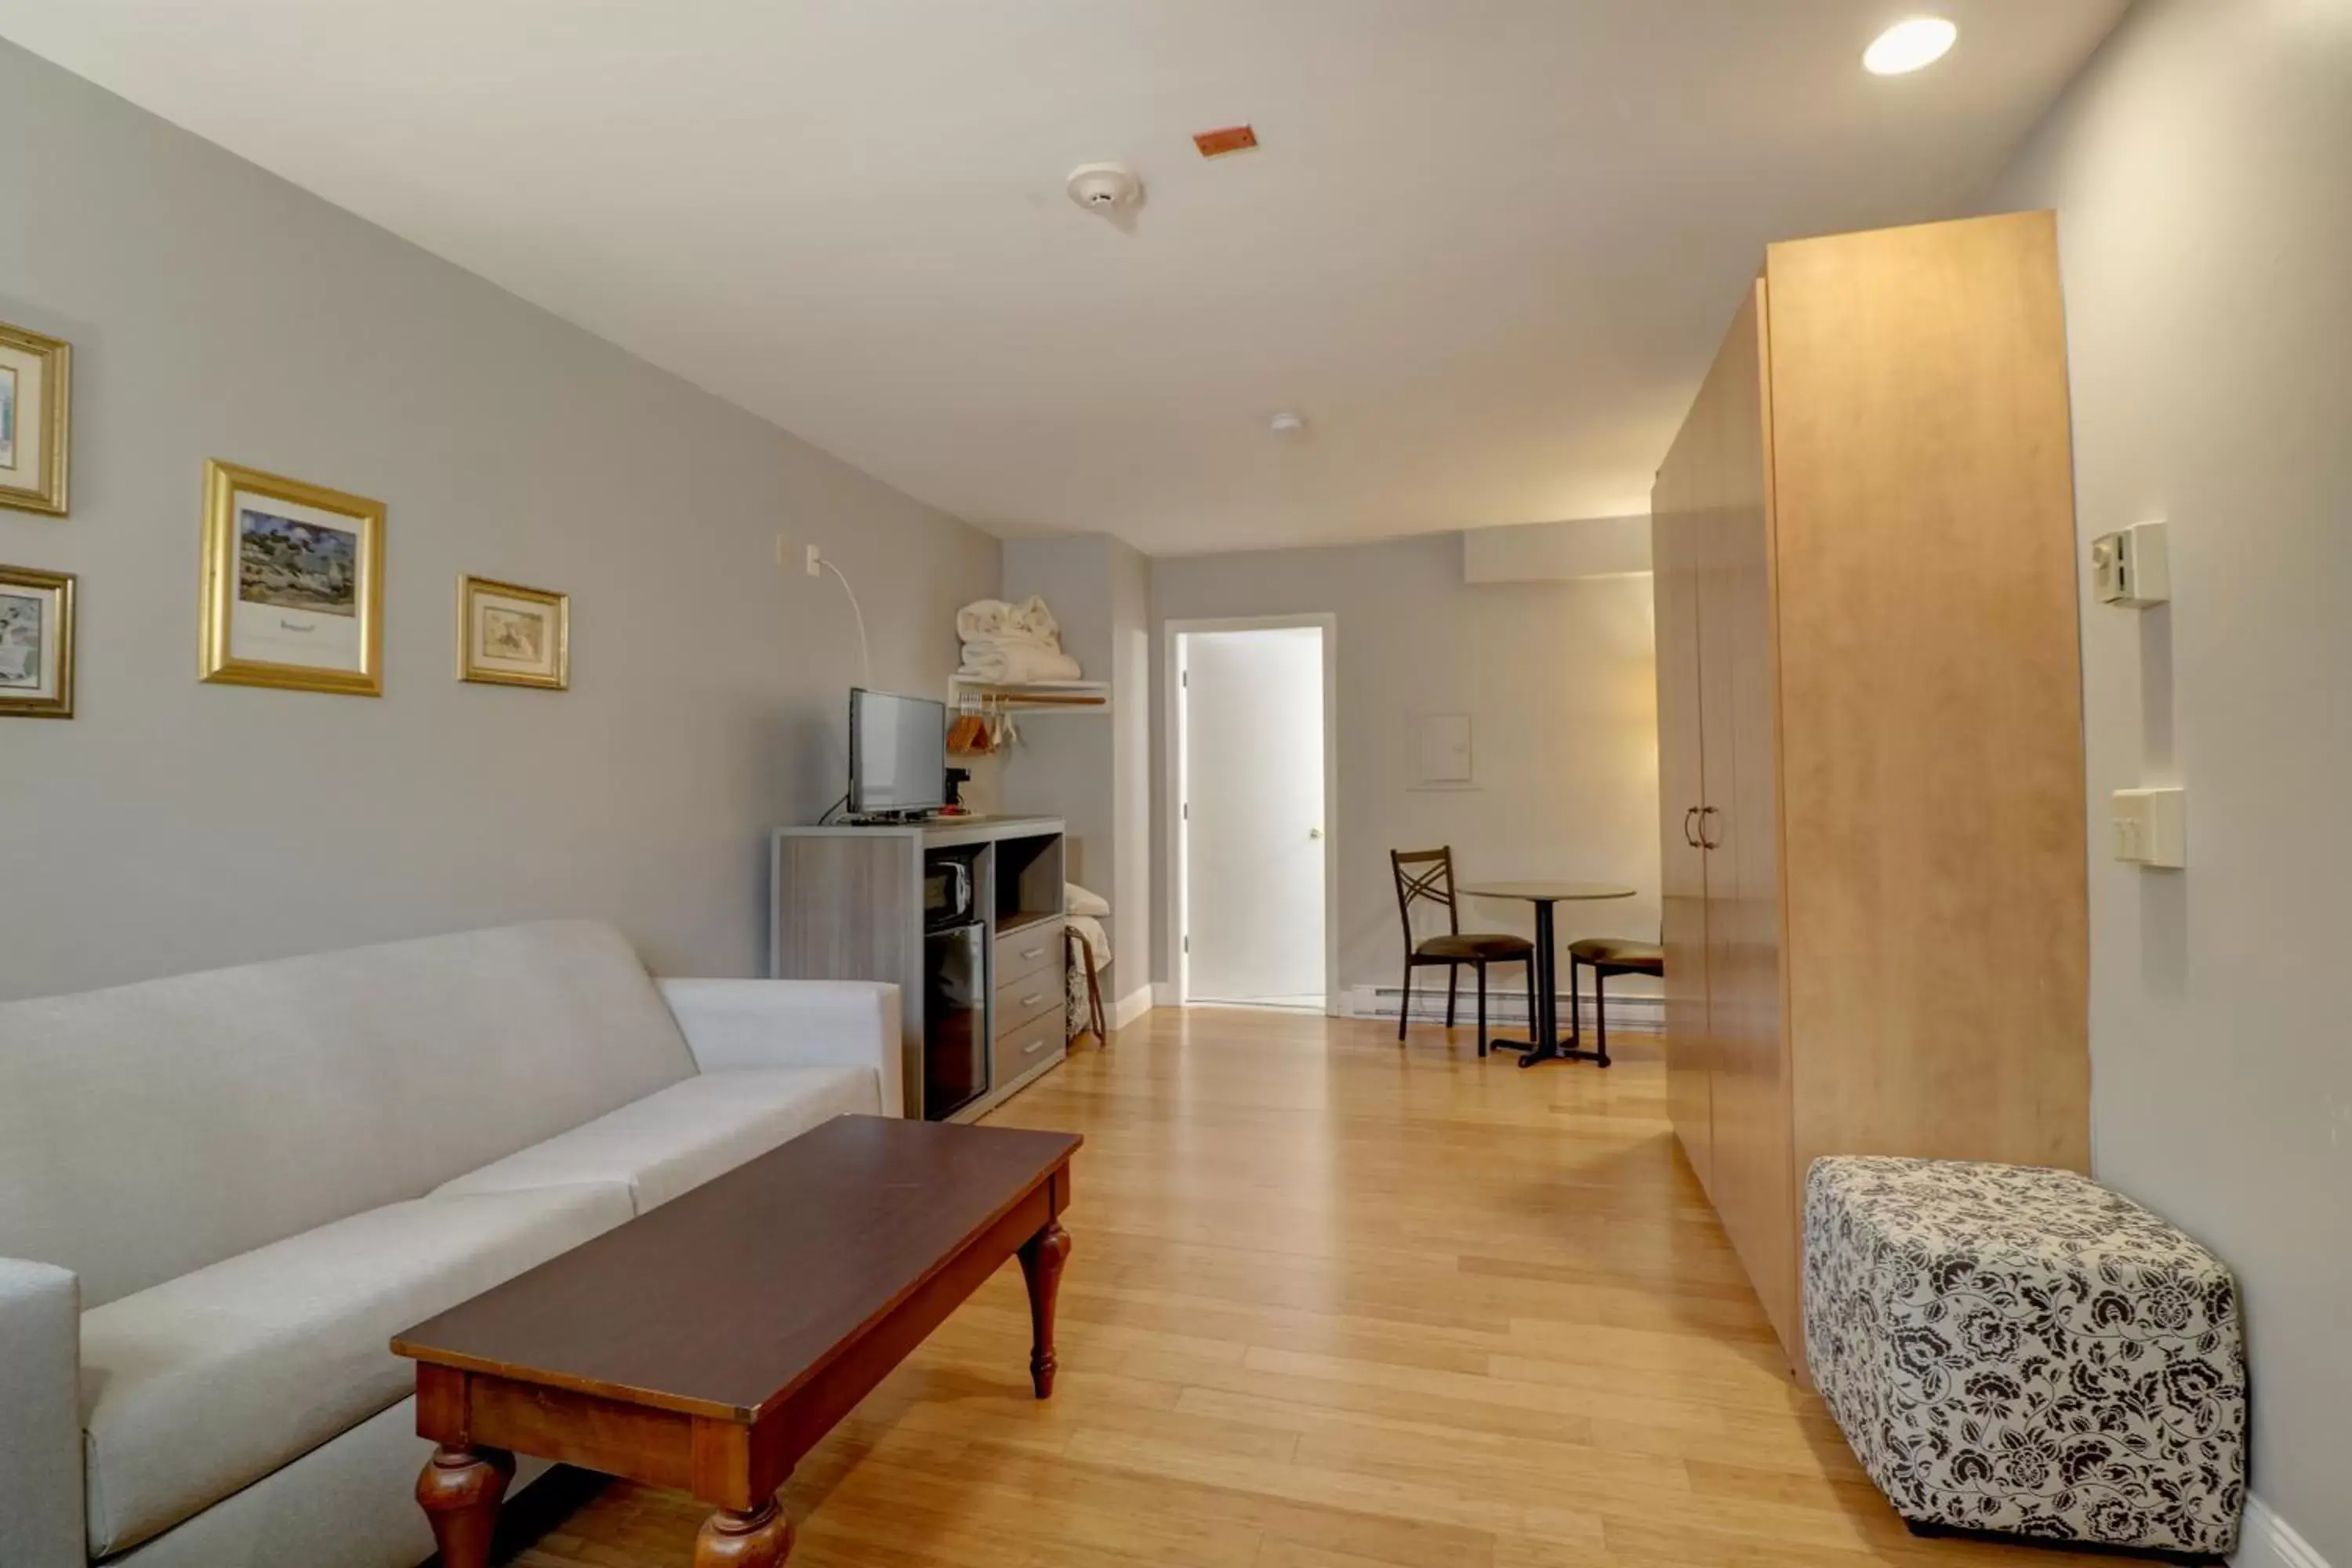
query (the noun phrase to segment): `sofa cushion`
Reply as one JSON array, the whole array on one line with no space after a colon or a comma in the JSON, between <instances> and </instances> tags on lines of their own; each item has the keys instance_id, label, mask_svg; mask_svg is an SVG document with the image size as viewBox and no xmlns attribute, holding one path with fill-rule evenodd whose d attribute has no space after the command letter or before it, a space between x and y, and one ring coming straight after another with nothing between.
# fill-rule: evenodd
<instances>
[{"instance_id":1,"label":"sofa cushion","mask_svg":"<svg viewBox=\"0 0 2352 1568\"><path fill-rule=\"evenodd\" d=\"M0 1006L0 1255L60 1265L80 1276L84 1305L92 1307L369 1208L422 1196L442 1182L688 1077L696 1068L677 1027L628 943L609 926L574 921L505 928L364 948Z\"/></svg>"},{"instance_id":2,"label":"sofa cushion","mask_svg":"<svg viewBox=\"0 0 2352 1568\"><path fill-rule=\"evenodd\" d=\"M122 1550L178 1522L404 1398L413 1385L413 1367L388 1351L393 1334L628 1220L633 1208L622 1184L581 1184L527 1191L415 1200L373 1209L174 1279L83 1313L81 1335L89 1543L93 1557Z\"/></svg>"},{"instance_id":3,"label":"sofa cushion","mask_svg":"<svg viewBox=\"0 0 2352 1568\"><path fill-rule=\"evenodd\" d=\"M648 1211L840 1114L879 1112L875 1073L854 1068L793 1068L726 1071L692 1078L446 1184L437 1194L501 1192L585 1182L624 1183L632 1190L637 1213Z\"/></svg>"}]
</instances>

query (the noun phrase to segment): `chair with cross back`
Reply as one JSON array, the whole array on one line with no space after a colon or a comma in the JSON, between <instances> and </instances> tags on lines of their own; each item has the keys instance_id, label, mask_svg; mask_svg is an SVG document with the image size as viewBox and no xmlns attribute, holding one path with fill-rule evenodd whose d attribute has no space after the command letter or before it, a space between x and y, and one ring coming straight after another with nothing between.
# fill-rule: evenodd
<instances>
[{"instance_id":1,"label":"chair with cross back","mask_svg":"<svg viewBox=\"0 0 2352 1568\"><path fill-rule=\"evenodd\" d=\"M1450 845L1431 850L1391 852L1403 931L1405 955L1403 995L1401 1005L1398 1037L1402 1042L1411 1013L1413 973L1421 967L1444 966L1449 970L1445 1025L1450 1030L1455 1024L1459 969L1465 964L1475 968L1477 980L1477 1050L1482 1058L1489 1053L1486 1022L1487 971L1490 964L1521 963L1527 973L1529 1016L1535 1013L1534 944L1525 937L1505 933L1466 933L1461 932ZM1444 910L1445 931L1417 939L1414 928L1414 906L1423 903L1439 905Z\"/></svg>"}]
</instances>

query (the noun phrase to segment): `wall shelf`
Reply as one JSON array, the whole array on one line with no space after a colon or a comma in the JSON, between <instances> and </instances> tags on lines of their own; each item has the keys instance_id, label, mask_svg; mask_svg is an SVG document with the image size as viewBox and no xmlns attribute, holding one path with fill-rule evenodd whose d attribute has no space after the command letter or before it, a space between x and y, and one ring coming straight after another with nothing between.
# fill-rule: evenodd
<instances>
[{"instance_id":1,"label":"wall shelf","mask_svg":"<svg viewBox=\"0 0 2352 1568\"><path fill-rule=\"evenodd\" d=\"M1110 708L1110 689L1108 682L1078 680L1066 681L995 682L960 673L950 677L949 705L951 713L962 710L967 702L1017 713L1104 712Z\"/></svg>"}]
</instances>

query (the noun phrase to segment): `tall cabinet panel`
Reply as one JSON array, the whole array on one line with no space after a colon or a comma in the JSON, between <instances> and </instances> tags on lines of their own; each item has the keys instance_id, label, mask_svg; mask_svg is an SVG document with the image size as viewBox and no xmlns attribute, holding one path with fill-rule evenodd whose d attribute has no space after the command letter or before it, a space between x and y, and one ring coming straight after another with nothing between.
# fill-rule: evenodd
<instances>
[{"instance_id":1,"label":"tall cabinet panel","mask_svg":"<svg viewBox=\"0 0 2352 1568\"><path fill-rule=\"evenodd\" d=\"M2054 233L2046 213L1776 245L1744 303L1659 477L1654 505L1660 647L1661 831L1666 857L1668 1088L1676 1128L1792 1362L1801 1370L1800 1254L1802 1171L1819 1154L1886 1152L2084 1166L2087 1157L2084 846L2069 434Z\"/></svg>"},{"instance_id":2,"label":"tall cabinet panel","mask_svg":"<svg viewBox=\"0 0 2352 1568\"><path fill-rule=\"evenodd\" d=\"M1790 929L1809 950L1842 958L1792 974L1790 1014L1811 1040L1795 1139L1800 1157L1843 1152L1985 1157L2081 1168L2087 1160L2085 821L2069 417L2063 315L2051 216L2033 214L1776 246L1769 254L1781 581L1784 776L1796 804L1788 819Z\"/></svg>"},{"instance_id":3,"label":"tall cabinet panel","mask_svg":"<svg viewBox=\"0 0 2352 1568\"><path fill-rule=\"evenodd\" d=\"M1706 434L1703 504L1708 565L1700 602L1705 754L1702 823L1708 898L1708 1003L1717 1169L1738 1179L1721 1181L1715 1198L1767 1311L1784 1336L1793 1336L1797 1317L1793 1187L1782 997L1777 739L1764 290L1759 282L1741 307L1693 411L1692 425Z\"/></svg>"},{"instance_id":4,"label":"tall cabinet panel","mask_svg":"<svg viewBox=\"0 0 2352 1568\"><path fill-rule=\"evenodd\" d=\"M1660 472L1653 502L1655 661L1658 686L1659 777L1662 801L1687 804L1661 813L1662 937L1668 971L1686 982L1666 992L1665 1027L1674 1047L1668 1057L1668 1100L1672 1121L1699 1181L1712 1192L1712 1077L1705 1053L1708 989L1704 981L1707 958L1706 860L1698 833L1704 787L1702 772L1697 542L1699 521L1687 502L1687 444L1679 442Z\"/></svg>"}]
</instances>

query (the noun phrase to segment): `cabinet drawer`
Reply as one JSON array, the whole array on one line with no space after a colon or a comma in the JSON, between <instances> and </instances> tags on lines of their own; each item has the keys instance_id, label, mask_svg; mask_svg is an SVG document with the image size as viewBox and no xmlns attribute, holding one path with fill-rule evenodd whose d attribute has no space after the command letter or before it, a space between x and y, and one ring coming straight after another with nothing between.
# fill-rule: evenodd
<instances>
[{"instance_id":1,"label":"cabinet drawer","mask_svg":"<svg viewBox=\"0 0 2352 1568\"><path fill-rule=\"evenodd\" d=\"M1000 936L996 941L994 983L1000 990L1041 970L1055 968L1063 962L1063 921L1055 919L1035 921Z\"/></svg>"},{"instance_id":2,"label":"cabinet drawer","mask_svg":"<svg viewBox=\"0 0 2352 1568\"><path fill-rule=\"evenodd\" d=\"M1063 975L1059 969L1039 971L999 985L994 994L993 1032L998 1038L1026 1026L1041 1016L1062 1009L1066 1002Z\"/></svg>"},{"instance_id":3,"label":"cabinet drawer","mask_svg":"<svg viewBox=\"0 0 2352 1568\"><path fill-rule=\"evenodd\" d=\"M1045 1063L1059 1059L1066 1045L1064 1016L1058 1005L1017 1028L1000 1030L992 1049L992 1089L1002 1089Z\"/></svg>"}]
</instances>

